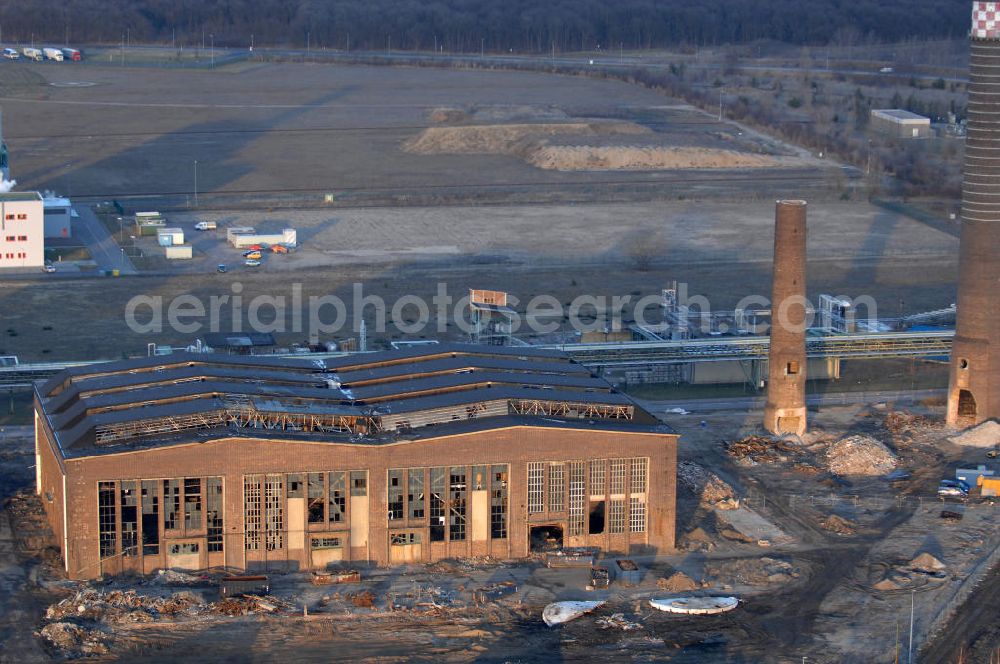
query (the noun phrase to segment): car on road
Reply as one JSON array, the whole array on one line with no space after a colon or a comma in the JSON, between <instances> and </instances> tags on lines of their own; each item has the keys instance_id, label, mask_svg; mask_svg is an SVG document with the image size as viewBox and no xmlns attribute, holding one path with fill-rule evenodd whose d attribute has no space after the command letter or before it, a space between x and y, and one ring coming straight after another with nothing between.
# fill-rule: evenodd
<instances>
[{"instance_id":1,"label":"car on road","mask_svg":"<svg viewBox=\"0 0 1000 664\"><path fill-rule=\"evenodd\" d=\"M54 273L57 271L55 266L51 264L45 264L43 267L44 272L49 273Z\"/></svg>"},{"instance_id":2,"label":"car on road","mask_svg":"<svg viewBox=\"0 0 1000 664\"><path fill-rule=\"evenodd\" d=\"M224 264L219 264L217 267L217 272L220 273L226 273L227 271L227 266Z\"/></svg>"},{"instance_id":3,"label":"car on road","mask_svg":"<svg viewBox=\"0 0 1000 664\"><path fill-rule=\"evenodd\" d=\"M2 54L5 59L15 60L20 58L20 54L15 49L11 48L4 48Z\"/></svg>"},{"instance_id":4,"label":"car on road","mask_svg":"<svg viewBox=\"0 0 1000 664\"><path fill-rule=\"evenodd\" d=\"M247 258L244 262L245 265L251 267L256 267L261 265L261 260L251 259Z\"/></svg>"}]
</instances>

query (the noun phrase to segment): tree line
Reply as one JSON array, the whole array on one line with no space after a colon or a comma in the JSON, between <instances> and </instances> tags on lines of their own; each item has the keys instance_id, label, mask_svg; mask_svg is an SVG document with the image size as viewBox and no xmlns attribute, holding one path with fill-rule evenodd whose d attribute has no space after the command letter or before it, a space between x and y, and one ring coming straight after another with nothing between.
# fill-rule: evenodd
<instances>
[{"instance_id":1,"label":"tree line","mask_svg":"<svg viewBox=\"0 0 1000 664\"><path fill-rule=\"evenodd\" d=\"M0 39L6 42L49 41L80 43L117 43L126 36L134 42L196 46L209 34L217 46L247 46L251 38L260 45L368 50L393 49L456 52L529 52L610 50L729 44L768 40L797 44L824 44L852 40L893 42L908 38L958 37L968 32L970 8L968 0L698 0L546 0L265 0L19 0L0 3Z\"/></svg>"}]
</instances>

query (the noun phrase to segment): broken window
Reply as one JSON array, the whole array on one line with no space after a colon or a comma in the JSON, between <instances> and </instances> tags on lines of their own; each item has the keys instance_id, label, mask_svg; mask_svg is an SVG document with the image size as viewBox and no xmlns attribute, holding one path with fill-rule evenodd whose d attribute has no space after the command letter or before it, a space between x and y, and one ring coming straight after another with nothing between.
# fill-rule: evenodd
<instances>
[{"instance_id":1,"label":"broken window","mask_svg":"<svg viewBox=\"0 0 1000 664\"><path fill-rule=\"evenodd\" d=\"M472 475L473 485L473 490L479 491L486 490L488 479L488 472L489 470L487 466L474 466Z\"/></svg>"},{"instance_id":2,"label":"broken window","mask_svg":"<svg viewBox=\"0 0 1000 664\"><path fill-rule=\"evenodd\" d=\"M329 483L328 520L331 523L340 523L344 521L346 510L346 481L344 472L331 472L328 477Z\"/></svg>"},{"instance_id":3,"label":"broken window","mask_svg":"<svg viewBox=\"0 0 1000 664\"><path fill-rule=\"evenodd\" d=\"M132 557L138 555L138 498L135 481L124 481L120 483L121 505L121 531L122 551L123 557Z\"/></svg>"},{"instance_id":4,"label":"broken window","mask_svg":"<svg viewBox=\"0 0 1000 664\"><path fill-rule=\"evenodd\" d=\"M199 553L200 548L198 543L179 543L170 545L169 551L170 555L186 555Z\"/></svg>"},{"instance_id":5,"label":"broken window","mask_svg":"<svg viewBox=\"0 0 1000 664\"><path fill-rule=\"evenodd\" d=\"M388 474L387 499L388 507L388 520L399 520L403 519L404 511L404 500L403 471L399 470L390 470Z\"/></svg>"},{"instance_id":6,"label":"broken window","mask_svg":"<svg viewBox=\"0 0 1000 664\"><path fill-rule=\"evenodd\" d=\"M255 551L260 549L262 524L261 501L261 491L260 476L250 475L245 478L244 504L245 510L245 548L249 551Z\"/></svg>"},{"instance_id":7,"label":"broken window","mask_svg":"<svg viewBox=\"0 0 1000 664\"><path fill-rule=\"evenodd\" d=\"M411 532L405 533L394 533L390 535L390 544L393 546L402 546L414 544L418 544L422 541L419 533Z\"/></svg>"},{"instance_id":8,"label":"broken window","mask_svg":"<svg viewBox=\"0 0 1000 664\"><path fill-rule=\"evenodd\" d=\"M143 555L159 555L159 514L158 481L141 481L142 521L141 520L142 534Z\"/></svg>"},{"instance_id":9,"label":"broken window","mask_svg":"<svg viewBox=\"0 0 1000 664\"><path fill-rule=\"evenodd\" d=\"M592 535L596 535L604 533L605 527L605 500L591 501L588 523L588 534Z\"/></svg>"},{"instance_id":10,"label":"broken window","mask_svg":"<svg viewBox=\"0 0 1000 664\"><path fill-rule=\"evenodd\" d=\"M303 474L289 474L287 484L287 494L288 498L302 498L304 489L303 484Z\"/></svg>"},{"instance_id":11,"label":"broken window","mask_svg":"<svg viewBox=\"0 0 1000 664\"><path fill-rule=\"evenodd\" d=\"M342 539L339 537L313 537L311 540L311 549L325 549L342 548Z\"/></svg>"},{"instance_id":12,"label":"broken window","mask_svg":"<svg viewBox=\"0 0 1000 664\"><path fill-rule=\"evenodd\" d=\"M446 520L444 495L446 488L445 483L446 468L431 468L430 473L430 541L444 541Z\"/></svg>"},{"instance_id":13,"label":"broken window","mask_svg":"<svg viewBox=\"0 0 1000 664\"><path fill-rule=\"evenodd\" d=\"M326 495L324 487L324 480L323 473L309 473L307 481L308 484L307 489L308 502L307 506L308 516L308 523L325 523L324 506L326 502Z\"/></svg>"},{"instance_id":14,"label":"broken window","mask_svg":"<svg viewBox=\"0 0 1000 664\"><path fill-rule=\"evenodd\" d=\"M184 501L185 529L189 531L201 528L202 503L201 500L201 480L197 478L186 478L184 481Z\"/></svg>"},{"instance_id":15,"label":"broken window","mask_svg":"<svg viewBox=\"0 0 1000 664\"><path fill-rule=\"evenodd\" d=\"M609 532L613 534L625 533L625 502L621 499L612 499L609 503L608 518L609 516Z\"/></svg>"},{"instance_id":16,"label":"broken window","mask_svg":"<svg viewBox=\"0 0 1000 664\"><path fill-rule=\"evenodd\" d=\"M360 497L367 496L367 471L351 471L350 475L351 481L351 495Z\"/></svg>"},{"instance_id":17,"label":"broken window","mask_svg":"<svg viewBox=\"0 0 1000 664\"><path fill-rule=\"evenodd\" d=\"M551 463L549 466L549 488L548 495L550 512L562 512L565 508L565 466L561 463Z\"/></svg>"},{"instance_id":18,"label":"broken window","mask_svg":"<svg viewBox=\"0 0 1000 664\"><path fill-rule=\"evenodd\" d=\"M206 479L206 511L207 533L207 552L223 552L223 485L221 477L211 477Z\"/></svg>"},{"instance_id":19,"label":"broken window","mask_svg":"<svg viewBox=\"0 0 1000 664\"><path fill-rule=\"evenodd\" d=\"M180 526L181 503L180 488L180 479L163 480L164 530L177 530Z\"/></svg>"},{"instance_id":20,"label":"broken window","mask_svg":"<svg viewBox=\"0 0 1000 664\"><path fill-rule=\"evenodd\" d=\"M116 554L117 543L116 530L117 523L116 512L116 489L115 482L99 482L99 549L101 559L112 557Z\"/></svg>"},{"instance_id":21,"label":"broken window","mask_svg":"<svg viewBox=\"0 0 1000 664\"><path fill-rule=\"evenodd\" d=\"M580 536L584 534L585 488L585 477L586 467L583 461L570 461L568 529L570 536Z\"/></svg>"},{"instance_id":22,"label":"broken window","mask_svg":"<svg viewBox=\"0 0 1000 664\"><path fill-rule=\"evenodd\" d=\"M646 532L646 505L644 499L640 497L632 497L630 500L630 531L637 533Z\"/></svg>"},{"instance_id":23,"label":"broken window","mask_svg":"<svg viewBox=\"0 0 1000 664\"><path fill-rule=\"evenodd\" d=\"M544 464L536 462L530 462L528 466L528 513L540 513L544 511Z\"/></svg>"},{"instance_id":24,"label":"broken window","mask_svg":"<svg viewBox=\"0 0 1000 664\"><path fill-rule=\"evenodd\" d=\"M283 549L283 537L284 533L283 516L283 475L268 475L265 482L264 503L264 509L266 540L266 550L271 551Z\"/></svg>"},{"instance_id":25,"label":"broken window","mask_svg":"<svg viewBox=\"0 0 1000 664\"><path fill-rule=\"evenodd\" d=\"M460 541L466 539L466 493L467 489L466 478L466 471L464 467L452 467L450 473L449 514L449 540L454 541Z\"/></svg>"},{"instance_id":26,"label":"broken window","mask_svg":"<svg viewBox=\"0 0 1000 664\"><path fill-rule=\"evenodd\" d=\"M412 469L408 471L407 480L407 500L410 519L423 519L425 516L424 475L424 469Z\"/></svg>"},{"instance_id":27,"label":"broken window","mask_svg":"<svg viewBox=\"0 0 1000 664\"><path fill-rule=\"evenodd\" d=\"M491 469L491 539L507 539L507 512L508 490L508 465L493 465Z\"/></svg>"}]
</instances>

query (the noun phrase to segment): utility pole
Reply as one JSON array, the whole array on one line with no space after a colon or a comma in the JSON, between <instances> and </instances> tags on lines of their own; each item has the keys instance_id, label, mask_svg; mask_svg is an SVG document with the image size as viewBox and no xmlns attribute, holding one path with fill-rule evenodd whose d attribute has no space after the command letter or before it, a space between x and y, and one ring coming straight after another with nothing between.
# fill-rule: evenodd
<instances>
[{"instance_id":1,"label":"utility pole","mask_svg":"<svg viewBox=\"0 0 1000 664\"><path fill-rule=\"evenodd\" d=\"M197 171L198 162L196 159L194 162L194 204L196 209L198 206L198 169Z\"/></svg>"},{"instance_id":2,"label":"utility pole","mask_svg":"<svg viewBox=\"0 0 1000 664\"><path fill-rule=\"evenodd\" d=\"M172 28L172 50L176 50L176 28Z\"/></svg>"},{"instance_id":3,"label":"utility pole","mask_svg":"<svg viewBox=\"0 0 1000 664\"><path fill-rule=\"evenodd\" d=\"M125 38L123 34L122 36L121 49L121 66L124 66L125 62Z\"/></svg>"},{"instance_id":4,"label":"utility pole","mask_svg":"<svg viewBox=\"0 0 1000 664\"><path fill-rule=\"evenodd\" d=\"M623 42L620 42L620 64L623 64Z\"/></svg>"},{"instance_id":5,"label":"utility pole","mask_svg":"<svg viewBox=\"0 0 1000 664\"><path fill-rule=\"evenodd\" d=\"M485 38L481 38L481 58L484 57L484 50L485 42Z\"/></svg>"},{"instance_id":6,"label":"utility pole","mask_svg":"<svg viewBox=\"0 0 1000 664\"><path fill-rule=\"evenodd\" d=\"M723 119L723 91L724 90L720 89L719 96L719 112L718 119L721 123Z\"/></svg>"},{"instance_id":7,"label":"utility pole","mask_svg":"<svg viewBox=\"0 0 1000 664\"><path fill-rule=\"evenodd\" d=\"M551 55L552 63L554 66L555 62L555 45L554 40L551 45Z\"/></svg>"},{"instance_id":8,"label":"utility pole","mask_svg":"<svg viewBox=\"0 0 1000 664\"><path fill-rule=\"evenodd\" d=\"M909 636L908 657L907 664L912 664L913 660L913 643L914 621L914 612L915 590L911 590L911 606L910 623Z\"/></svg>"}]
</instances>

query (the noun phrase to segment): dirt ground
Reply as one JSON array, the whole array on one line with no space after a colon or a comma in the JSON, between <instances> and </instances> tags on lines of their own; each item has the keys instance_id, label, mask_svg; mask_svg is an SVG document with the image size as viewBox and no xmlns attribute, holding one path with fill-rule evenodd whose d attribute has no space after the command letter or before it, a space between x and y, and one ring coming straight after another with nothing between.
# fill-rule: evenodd
<instances>
[{"instance_id":1,"label":"dirt ground","mask_svg":"<svg viewBox=\"0 0 1000 664\"><path fill-rule=\"evenodd\" d=\"M552 197L560 192L638 182L649 186L677 180L674 173L563 172L537 169L511 154L413 154L402 146L434 123L430 116L439 108L457 108L477 119L510 121L523 108L530 123L552 114L585 121L613 120L636 124L674 146L755 145L733 125L715 122L705 114L659 94L623 83L543 74L307 64L247 64L208 71L121 68L93 61L59 67L28 63L6 63L0 70L5 135L11 151L11 173L22 188L53 189L64 195L107 198L167 194L174 205L192 204L196 189L202 206L211 204L213 195L227 192L237 199L262 194L318 206L327 192L347 201L353 196L426 196L438 188L449 188L470 200L485 193L537 189ZM822 169L809 165L785 171L782 176L823 180ZM4 73L17 84L3 88Z\"/></svg>"},{"instance_id":2,"label":"dirt ground","mask_svg":"<svg viewBox=\"0 0 1000 664\"><path fill-rule=\"evenodd\" d=\"M580 569L547 569L538 562L508 563L472 560L364 572L361 584L314 586L301 574L272 574L272 598L220 604L211 582L181 575L80 584L61 581L57 559L37 533L36 499L14 499L1 513L0 561L6 570L0 577L1 630L5 655L16 654L18 661L40 661L77 652L81 642L117 658L162 661L240 658L249 646L258 658L324 659L332 648L357 658L452 661L585 661L598 654L613 661L646 660L680 662L731 661L891 661L898 643L905 653L906 638L894 639L896 623L908 628L910 590L916 591L915 648L929 648L954 618L954 611L984 577L1000 543L993 524L998 507L983 502L941 504L932 492L937 481L958 466L982 461L983 451L958 449L946 443L938 404L930 402L905 413L883 403L824 408L811 414L813 426L804 443L781 447L781 455L752 464L728 453L725 443L758 431L759 413L731 411L670 415L665 404L655 407L682 435L681 460L705 469L717 478L711 492L678 484L678 553L655 558L636 558L643 573L637 587L614 582L608 590L586 590L590 573ZM901 480L833 476L825 464L824 449L848 432L884 442L908 476ZM738 595L741 607L719 617L674 617L651 610L645 600L673 593ZM31 437L26 428L21 439L6 442L4 496L31 486ZM606 598L608 605L558 629L545 628L538 615L550 600ZM514 581L518 592L481 606L472 601L473 589L501 581ZM943 563L941 569L914 569L919 554L930 554ZM964 513L957 525L937 516L943 508ZM34 633L54 634L64 650ZM962 644L944 650L950 658Z\"/></svg>"}]
</instances>

